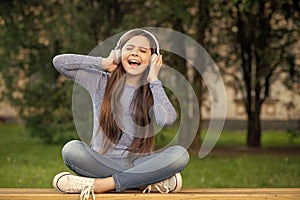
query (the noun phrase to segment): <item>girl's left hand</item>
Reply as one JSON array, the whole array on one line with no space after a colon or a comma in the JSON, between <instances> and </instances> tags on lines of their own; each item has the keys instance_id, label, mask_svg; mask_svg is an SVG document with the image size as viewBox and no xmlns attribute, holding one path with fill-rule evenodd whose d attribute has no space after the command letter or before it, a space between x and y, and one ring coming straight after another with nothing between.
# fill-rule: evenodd
<instances>
[{"instance_id":1,"label":"girl's left hand","mask_svg":"<svg viewBox=\"0 0 300 200\"><path fill-rule=\"evenodd\" d=\"M158 76L161 68L162 66L162 55L157 55L159 56L155 56L151 61L151 64L149 72L147 79L148 82L151 83L155 81L156 80L158 80Z\"/></svg>"}]
</instances>

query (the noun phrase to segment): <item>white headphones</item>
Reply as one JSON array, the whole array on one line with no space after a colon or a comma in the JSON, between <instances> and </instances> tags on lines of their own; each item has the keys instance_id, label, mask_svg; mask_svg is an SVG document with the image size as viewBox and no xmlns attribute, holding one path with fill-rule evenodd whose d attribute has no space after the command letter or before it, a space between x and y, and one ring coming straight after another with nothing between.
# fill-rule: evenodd
<instances>
[{"instance_id":1,"label":"white headphones","mask_svg":"<svg viewBox=\"0 0 300 200\"><path fill-rule=\"evenodd\" d=\"M121 53L120 44L122 40L123 40L125 36L134 31L141 31L145 33L151 37L154 41L156 46L155 48L155 52L151 57L151 62L160 54L159 51L159 45L158 41L154 35L148 31L147 31L143 29L133 29L123 34L119 39L116 45L115 50L116 50L115 53L114 63L117 64L121 63Z\"/></svg>"}]
</instances>

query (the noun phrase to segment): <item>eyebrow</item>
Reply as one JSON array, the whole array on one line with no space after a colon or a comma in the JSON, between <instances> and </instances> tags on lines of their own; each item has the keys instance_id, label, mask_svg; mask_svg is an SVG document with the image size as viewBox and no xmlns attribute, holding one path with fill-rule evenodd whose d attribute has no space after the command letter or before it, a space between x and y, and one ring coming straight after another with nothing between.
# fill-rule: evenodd
<instances>
[{"instance_id":1,"label":"eyebrow","mask_svg":"<svg viewBox=\"0 0 300 200\"><path fill-rule=\"evenodd\" d=\"M136 47L136 46L132 44L129 44L125 45L125 47ZM149 47L140 46L137 48L150 49L150 47Z\"/></svg>"}]
</instances>

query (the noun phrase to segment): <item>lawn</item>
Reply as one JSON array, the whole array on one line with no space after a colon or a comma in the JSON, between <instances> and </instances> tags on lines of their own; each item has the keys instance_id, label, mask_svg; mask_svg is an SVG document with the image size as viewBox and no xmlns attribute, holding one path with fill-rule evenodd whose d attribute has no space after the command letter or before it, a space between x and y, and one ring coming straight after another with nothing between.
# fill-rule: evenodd
<instances>
[{"instance_id":1,"label":"lawn","mask_svg":"<svg viewBox=\"0 0 300 200\"><path fill-rule=\"evenodd\" d=\"M238 150L244 143L246 135L242 132L223 132L217 145L216 150L203 159L199 159L196 155L191 155L191 160L186 169L182 172L185 188L205 188L248 187L300 187L300 152L287 153L281 154L280 150L290 146L300 148L300 138L295 138L291 144L287 133L270 131L264 133L262 138L263 148L261 151L243 151ZM61 151L62 145L45 145L39 139L31 138L23 129L21 125L0 125L0 133L1 137L0 144L0 187L23 187L46 188L51 187L52 178L56 173L67 170L61 158ZM278 151L268 151L268 148L277 149L274 147L280 147ZM228 153L228 149L235 150Z\"/></svg>"}]
</instances>

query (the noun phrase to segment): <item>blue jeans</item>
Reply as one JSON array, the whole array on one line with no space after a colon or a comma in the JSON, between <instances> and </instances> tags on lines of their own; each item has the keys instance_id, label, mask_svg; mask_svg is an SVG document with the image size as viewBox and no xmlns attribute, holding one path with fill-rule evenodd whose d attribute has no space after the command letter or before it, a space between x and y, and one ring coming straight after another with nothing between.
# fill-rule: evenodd
<instances>
[{"instance_id":1,"label":"blue jeans","mask_svg":"<svg viewBox=\"0 0 300 200\"><path fill-rule=\"evenodd\" d=\"M64 161L68 168L75 172L76 174L87 177L99 178L103 178L112 176L116 186L116 191L121 192L127 189L131 189L156 183L166 179L183 170L189 161L189 155L185 148L178 146L169 147L158 153L153 153L153 154L138 158L133 161L132 166L125 164L129 161L124 158L111 158L100 154L89 147L88 145L81 141L74 140L67 143L63 148L62 153Z\"/></svg>"}]
</instances>

